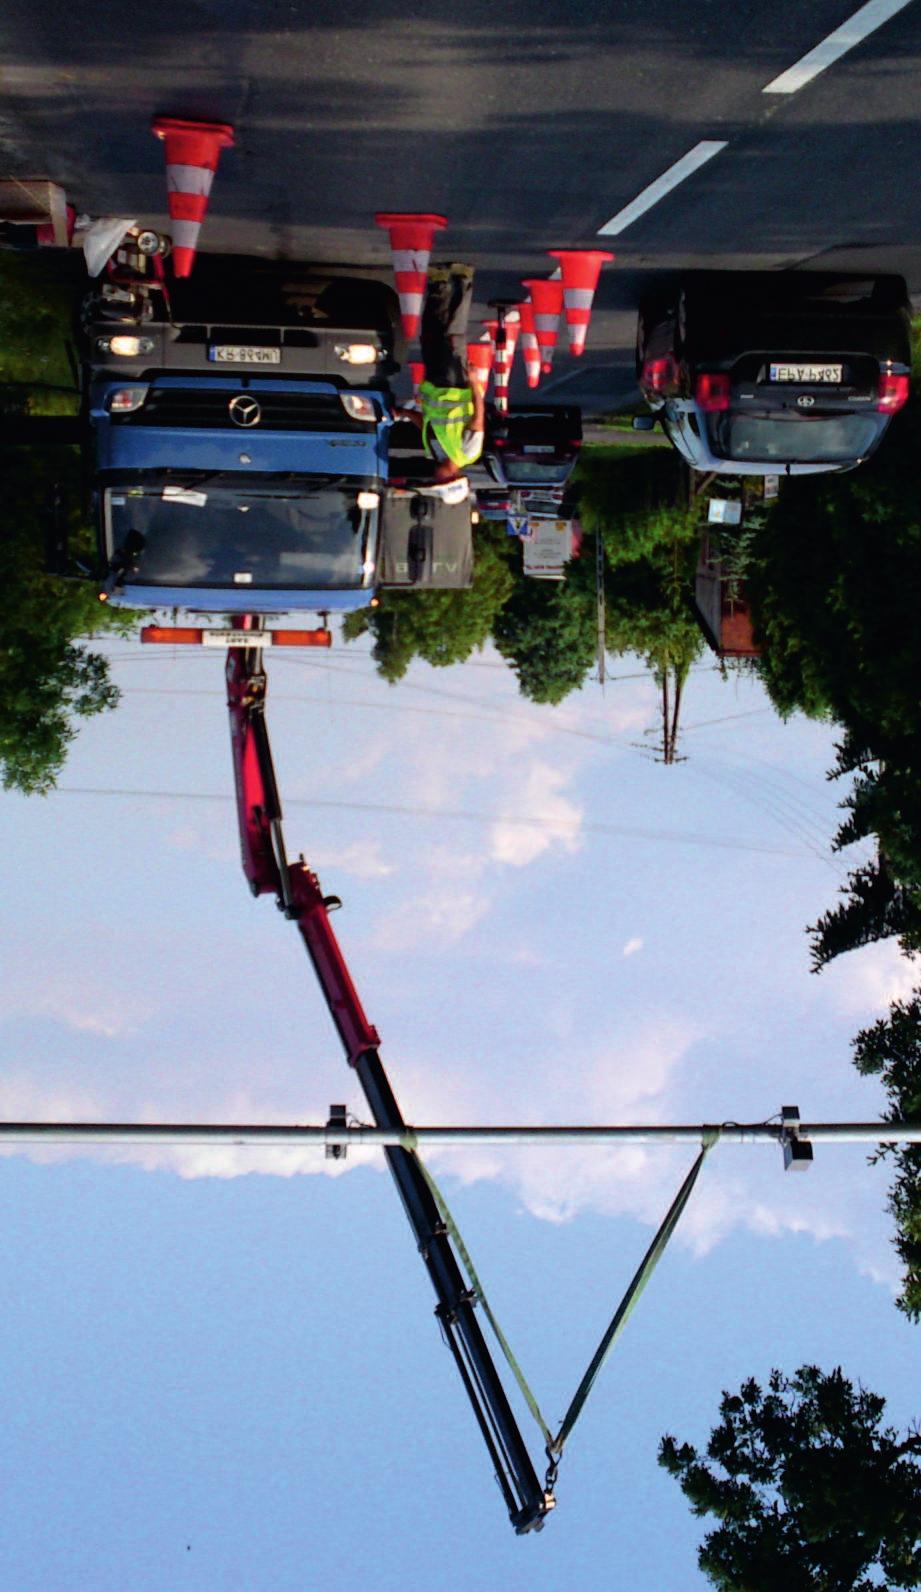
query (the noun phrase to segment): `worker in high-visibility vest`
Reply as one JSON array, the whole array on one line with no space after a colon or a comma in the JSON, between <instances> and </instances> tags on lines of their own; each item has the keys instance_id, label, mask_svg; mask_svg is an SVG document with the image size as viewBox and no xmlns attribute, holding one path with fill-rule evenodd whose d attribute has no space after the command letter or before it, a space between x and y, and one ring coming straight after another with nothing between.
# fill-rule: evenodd
<instances>
[{"instance_id":1,"label":"worker in high-visibility vest","mask_svg":"<svg viewBox=\"0 0 921 1592\"><path fill-rule=\"evenodd\" d=\"M418 389L418 407L404 407L397 414L414 422L421 430L424 451L434 463L433 480L442 486L464 478L464 470L479 458L483 450L485 423L484 395L478 383L470 381L466 357L467 325L473 294L473 269L470 265L452 264L428 269L428 287L421 328L421 349L426 374Z\"/></svg>"}]
</instances>

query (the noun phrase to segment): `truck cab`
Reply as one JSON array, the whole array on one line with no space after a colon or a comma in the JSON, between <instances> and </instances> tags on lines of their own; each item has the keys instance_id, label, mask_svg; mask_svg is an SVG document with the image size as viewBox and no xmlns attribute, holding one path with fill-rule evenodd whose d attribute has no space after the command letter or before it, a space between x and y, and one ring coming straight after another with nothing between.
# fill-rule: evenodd
<instances>
[{"instance_id":1,"label":"truck cab","mask_svg":"<svg viewBox=\"0 0 921 1592\"><path fill-rule=\"evenodd\" d=\"M361 279L303 277L294 267L213 257L192 284L175 284L170 296L147 295L138 303L95 294L84 313L83 336L90 472L99 550L109 600L136 607L175 607L220 613L356 609L370 602L377 579L381 508L386 488L392 404L387 378L395 366L399 314L395 294L381 282Z\"/></svg>"}]
</instances>

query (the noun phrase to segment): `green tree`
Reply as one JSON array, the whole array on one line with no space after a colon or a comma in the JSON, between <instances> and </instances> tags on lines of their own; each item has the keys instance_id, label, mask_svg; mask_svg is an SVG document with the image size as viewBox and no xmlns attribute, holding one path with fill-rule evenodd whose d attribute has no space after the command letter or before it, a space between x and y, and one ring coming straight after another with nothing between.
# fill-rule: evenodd
<instances>
[{"instance_id":1,"label":"green tree","mask_svg":"<svg viewBox=\"0 0 921 1592\"><path fill-rule=\"evenodd\" d=\"M495 617L513 589L514 578L502 550L499 534L481 526L478 531L473 585L466 591L383 591L377 608L364 609L347 617L344 630L347 642L367 633L373 637L372 655L382 676L393 683L403 677L414 658L418 657L436 667L445 667L465 660L488 641Z\"/></svg>"},{"instance_id":2,"label":"green tree","mask_svg":"<svg viewBox=\"0 0 921 1592\"><path fill-rule=\"evenodd\" d=\"M863 1075L879 1075L886 1091L888 1108L884 1121L910 1120L921 1121L921 990L916 989L909 1000L893 1002L889 1015L858 1034L854 1042L854 1064ZM921 1145L888 1144L877 1153L879 1158L889 1158L896 1172L888 1197L888 1207L896 1223L895 1247L904 1268L901 1292L897 1301L899 1308L914 1322L921 1320Z\"/></svg>"},{"instance_id":3,"label":"green tree","mask_svg":"<svg viewBox=\"0 0 921 1592\"><path fill-rule=\"evenodd\" d=\"M119 693L110 678L107 659L83 646L80 639L108 630L125 633L138 622L135 614L107 608L100 604L94 582L62 580L45 574L43 526L51 483L64 477L73 489L79 478L79 458L70 450L7 450L4 497L0 509L0 584L4 593L4 634L0 660L0 774L4 788L43 795L53 788L77 731L77 721L116 706ZM74 513L74 530L77 538L85 532Z\"/></svg>"},{"instance_id":4,"label":"green tree","mask_svg":"<svg viewBox=\"0 0 921 1592\"><path fill-rule=\"evenodd\" d=\"M762 674L772 700L783 715L799 710L816 717L834 718L878 756L883 756L880 743L918 735L921 722L917 684L921 667L921 638L916 603L921 555L921 481L916 466L921 405L914 401L895 419L879 451L856 474L826 474L787 481L774 509L755 536L748 576L748 587L763 645Z\"/></svg>"},{"instance_id":5,"label":"green tree","mask_svg":"<svg viewBox=\"0 0 921 1592\"><path fill-rule=\"evenodd\" d=\"M660 1444L659 1463L678 1480L695 1516L713 1516L720 1524L706 1536L697 1556L700 1568L719 1592L870 1592L879 1587L904 1588L921 1586L921 1438L914 1432L900 1439L894 1429L881 1425L886 1401L846 1380L839 1368L827 1374L807 1364L790 1379L774 1369L766 1394L755 1380L745 1381L738 1394L723 1393L719 1425L712 1431L705 1455L667 1435Z\"/></svg>"},{"instance_id":6,"label":"green tree","mask_svg":"<svg viewBox=\"0 0 921 1592\"><path fill-rule=\"evenodd\" d=\"M921 945L921 915L913 892L897 882L883 853L875 859L853 870L843 886L838 904L811 925L813 971L819 971L837 955L897 935L907 950Z\"/></svg>"},{"instance_id":7,"label":"green tree","mask_svg":"<svg viewBox=\"0 0 921 1592\"><path fill-rule=\"evenodd\" d=\"M834 838L833 847L839 851L861 842L876 841L876 857L852 870L841 891L839 903L810 927L814 972L822 968L838 954L896 935L905 951L921 949L921 794L917 759L910 746L888 744L891 760L881 765L853 735L847 735L837 749L837 759L829 777L852 776L851 789L841 804L847 815Z\"/></svg>"},{"instance_id":8,"label":"green tree","mask_svg":"<svg viewBox=\"0 0 921 1592\"><path fill-rule=\"evenodd\" d=\"M580 566L593 565L593 557L583 549L582 559L570 567L566 581L554 582L522 578L516 583L509 600L497 615L492 630L497 648L516 673L522 695L538 703L557 704L572 691L581 687L596 658L596 612L594 591L572 573Z\"/></svg>"},{"instance_id":9,"label":"green tree","mask_svg":"<svg viewBox=\"0 0 921 1592\"><path fill-rule=\"evenodd\" d=\"M661 699L661 738L658 751L664 764L676 762L683 691L692 665L704 653L703 635L691 612L689 600L697 554L697 530L691 535L671 518L663 531L663 540L650 553L631 562L620 562L611 570L606 583L606 646L613 655L629 653L643 659L652 674Z\"/></svg>"},{"instance_id":10,"label":"green tree","mask_svg":"<svg viewBox=\"0 0 921 1592\"><path fill-rule=\"evenodd\" d=\"M697 510L688 508L687 469L673 449L646 448L635 450L623 446L587 448L582 454L572 483L578 495L580 521L587 533L603 535L608 568L642 561L679 542L697 542Z\"/></svg>"}]
</instances>

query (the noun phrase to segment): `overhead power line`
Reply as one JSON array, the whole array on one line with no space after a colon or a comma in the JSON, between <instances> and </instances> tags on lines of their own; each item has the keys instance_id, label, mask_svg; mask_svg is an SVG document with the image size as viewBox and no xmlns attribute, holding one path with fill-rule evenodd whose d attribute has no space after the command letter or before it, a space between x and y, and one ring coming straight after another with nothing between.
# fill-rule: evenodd
<instances>
[{"instance_id":1,"label":"overhead power line","mask_svg":"<svg viewBox=\"0 0 921 1592\"><path fill-rule=\"evenodd\" d=\"M540 829L561 834L589 833L648 842L693 845L776 856L798 856L799 850L755 844L739 838L724 836L714 837L692 831L685 832L615 825L596 821L567 820L549 816L493 813L410 804L384 803L332 799L288 797L285 802L286 808L309 808L314 810L372 812L395 816L422 817L433 819ZM107 798L167 801L231 803L234 797L225 794L190 791L60 785L54 794Z\"/></svg>"}]
</instances>

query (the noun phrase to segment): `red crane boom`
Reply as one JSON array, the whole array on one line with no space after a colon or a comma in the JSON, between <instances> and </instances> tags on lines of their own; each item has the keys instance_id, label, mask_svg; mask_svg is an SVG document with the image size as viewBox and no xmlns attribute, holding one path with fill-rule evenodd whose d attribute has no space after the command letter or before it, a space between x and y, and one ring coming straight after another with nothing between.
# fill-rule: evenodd
<instances>
[{"instance_id":1,"label":"red crane boom","mask_svg":"<svg viewBox=\"0 0 921 1592\"><path fill-rule=\"evenodd\" d=\"M397 1130L406 1127L379 1055L380 1036L366 1016L329 919L330 908L341 905L336 898L324 896L318 879L303 860L289 865L285 851L281 811L265 717L266 675L259 647L236 647L229 649L226 668L227 692L243 871L254 894L274 894L279 907L297 924L349 1063L358 1078L376 1126ZM555 1500L539 1480L476 1315L475 1304L415 1151L389 1147L384 1153L437 1298L436 1313L484 1438L512 1523L519 1534L541 1527Z\"/></svg>"}]
</instances>

